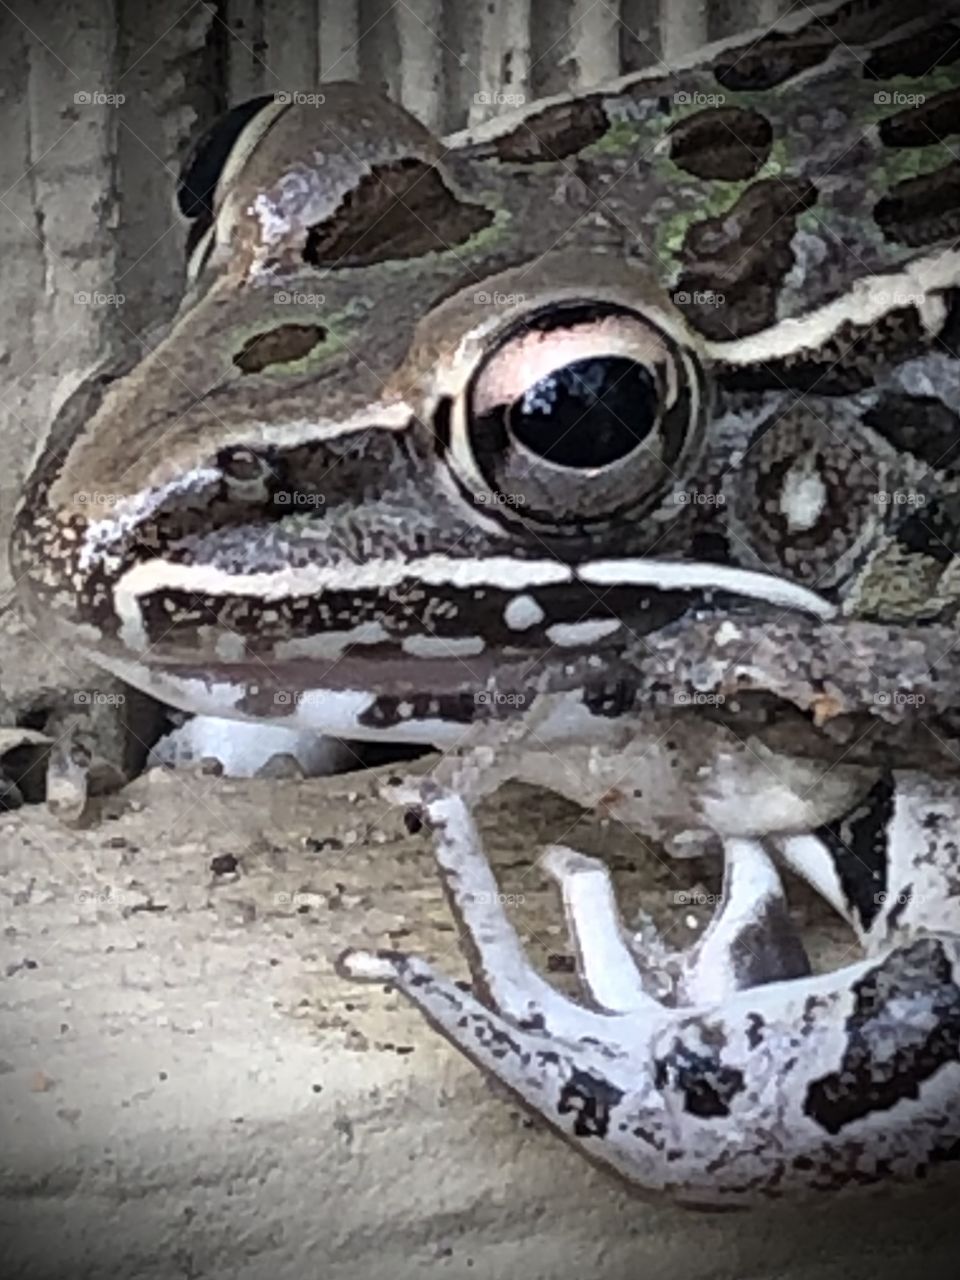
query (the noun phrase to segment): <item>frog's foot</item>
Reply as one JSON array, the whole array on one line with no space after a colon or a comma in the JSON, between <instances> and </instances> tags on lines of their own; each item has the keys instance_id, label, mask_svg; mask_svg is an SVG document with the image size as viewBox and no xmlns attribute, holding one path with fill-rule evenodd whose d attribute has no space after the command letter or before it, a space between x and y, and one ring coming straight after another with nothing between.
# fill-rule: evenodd
<instances>
[{"instance_id":1,"label":"frog's foot","mask_svg":"<svg viewBox=\"0 0 960 1280\"><path fill-rule=\"evenodd\" d=\"M646 982L619 916L609 873L604 863L563 846L553 846L544 853L543 866L560 887L569 931L576 953L578 973L587 998L603 1009L620 1012L643 1008L657 989L654 983ZM660 971L657 964L650 975L654 979Z\"/></svg>"},{"instance_id":2,"label":"frog's foot","mask_svg":"<svg viewBox=\"0 0 960 1280\"><path fill-rule=\"evenodd\" d=\"M587 993L605 1012L585 1008L553 990L533 969L509 920L463 801L426 783L420 787L420 808L437 833L437 857L474 977L474 992L436 973L427 962L396 952L347 952L339 962L340 973L353 979L390 982L449 1040L579 1148L644 1190L666 1192L686 1204L735 1206L787 1195L798 1197L891 1179L914 1179L960 1147L960 1093L956 1077L960 1011L960 939L936 933L835 973L744 987L766 973L767 965L726 955L723 948L778 953L776 912L753 910L752 897L778 900L762 849L754 841L730 841L728 887L712 937L705 937L697 961L704 986L714 959L720 964L722 1000L674 1009L646 995L618 917L604 867L563 849L550 853L547 866L560 882Z\"/></svg>"},{"instance_id":3,"label":"frog's foot","mask_svg":"<svg viewBox=\"0 0 960 1280\"><path fill-rule=\"evenodd\" d=\"M394 798L410 804L435 833L435 855L451 908L460 925L461 941L467 956L476 988L493 1007L521 1026L550 1026L574 1038L616 1039L616 1019L574 1004L541 978L530 964L521 941L504 908L504 899L487 859L466 802L459 794L445 790L432 779L394 791ZM654 1007L657 1003L640 991L635 965L625 942L618 953L624 973L628 967L635 979L633 986L640 1000ZM613 975L601 982L602 991L591 993L596 1005L618 1009L603 998L617 980ZM609 918L616 918L611 894L607 908ZM595 931L592 927L579 933L592 938ZM591 962L590 972L596 977L599 966Z\"/></svg>"},{"instance_id":4,"label":"frog's foot","mask_svg":"<svg viewBox=\"0 0 960 1280\"><path fill-rule=\"evenodd\" d=\"M533 969L511 921L465 800L431 779L408 782L393 791L393 798L411 805L435 832L435 855L452 912L457 917L475 988L489 1004L520 1025L551 1025L558 1033L576 1038L616 1038L618 1013L661 1010L664 997L672 1004L692 1004L779 979L806 975L811 971L803 948L790 923L780 879L759 841L748 839L725 840L725 875L720 904L702 938L687 952L656 948L649 958L632 942L621 921L608 868L601 861L556 845L544 855L544 868L559 884L587 1009L563 997Z\"/></svg>"},{"instance_id":5,"label":"frog's foot","mask_svg":"<svg viewBox=\"0 0 960 1280\"><path fill-rule=\"evenodd\" d=\"M790 919L780 878L760 842L752 839L730 839L723 842L725 865L723 890L710 924L694 946L685 950L672 950L651 925L642 938L626 935L617 910L609 871L604 863L565 848L553 848L546 853L543 864L561 886L568 926L576 948L579 972L587 995L606 1009L625 1011L638 1007L638 992L681 1006L722 999L729 993L780 979L806 976L811 971L807 955Z\"/></svg>"}]
</instances>

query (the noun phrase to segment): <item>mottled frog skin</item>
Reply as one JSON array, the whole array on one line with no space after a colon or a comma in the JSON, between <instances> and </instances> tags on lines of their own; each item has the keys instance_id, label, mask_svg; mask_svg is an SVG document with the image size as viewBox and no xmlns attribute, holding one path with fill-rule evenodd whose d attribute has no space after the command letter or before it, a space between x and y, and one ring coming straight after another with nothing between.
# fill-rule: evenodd
<instances>
[{"instance_id":1,"label":"mottled frog skin","mask_svg":"<svg viewBox=\"0 0 960 1280\"><path fill-rule=\"evenodd\" d=\"M799 9L776 28L710 49L689 66L632 75L576 98L556 98L442 143L398 107L355 85L326 85L319 105L286 96L242 105L206 135L185 167L178 199L193 228L186 296L165 337L143 357L107 368L66 401L26 488L11 553L27 610L121 677L189 710L354 737L434 744L448 752L434 779L405 795L435 829L438 860L474 966L475 996L408 956L354 951L340 960L345 975L396 984L443 1033L594 1159L639 1187L693 1205L735 1205L924 1176L960 1155L960 926L956 783L868 758L826 764L690 709L670 723L636 656L666 628L717 616L717 651L758 617L844 636L844 627L951 628L956 620L960 421L960 20L952 3L905 16L902 4L849 2ZM585 1002L564 999L530 969L477 841L467 805L509 777L535 781L610 812L680 853L714 844L725 854L726 893L711 927L690 954L623 930L603 866L565 849L550 853L579 957ZM771 854L798 869L852 925L867 958L835 973L813 976L788 918ZM771 696L803 671L803 653L786 643L763 679Z\"/></svg>"}]
</instances>

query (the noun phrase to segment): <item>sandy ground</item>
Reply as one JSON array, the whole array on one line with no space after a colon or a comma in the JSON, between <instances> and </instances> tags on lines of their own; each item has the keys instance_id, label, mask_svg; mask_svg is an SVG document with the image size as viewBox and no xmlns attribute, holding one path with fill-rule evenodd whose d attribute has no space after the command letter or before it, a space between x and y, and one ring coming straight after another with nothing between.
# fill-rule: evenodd
<instances>
[{"instance_id":1,"label":"sandy ground","mask_svg":"<svg viewBox=\"0 0 960 1280\"><path fill-rule=\"evenodd\" d=\"M901 1276L923 1240L926 1277L955 1277L953 1192L948 1188L889 1199L728 1215L703 1215L640 1202L520 1112L391 993L346 983L333 972L333 959L347 946L396 946L426 954L465 977L454 925L440 891L427 834L409 834L401 812L380 798L379 782L410 765L310 781L224 779L198 771L151 770L115 794L96 800L79 828L37 803L0 816L0 1274L7 1280L91 1280L95 1277L418 1280L424 1276L621 1280L629 1276L732 1280L789 1275L792 1280ZM479 811L482 832L500 881L539 965L562 984L572 961L555 891L536 861L546 842L562 841L609 860L627 916L642 907L678 945L695 936L709 910L677 904L676 890L717 891L717 867L709 862L667 862L637 837L545 793L510 786ZM0 618L0 688L8 723L27 699L85 682L71 655L42 648L9 613ZM847 931L794 882L789 894L816 962L833 965L851 954Z\"/></svg>"}]
</instances>

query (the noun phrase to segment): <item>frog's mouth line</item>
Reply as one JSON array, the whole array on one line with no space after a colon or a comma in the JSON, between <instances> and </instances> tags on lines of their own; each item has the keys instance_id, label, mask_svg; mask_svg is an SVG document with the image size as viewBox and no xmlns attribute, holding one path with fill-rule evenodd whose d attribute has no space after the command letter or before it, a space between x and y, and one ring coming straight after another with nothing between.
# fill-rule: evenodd
<instances>
[{"instance_id":1,"label":"frog's mouth line","mask_svg":"<svg viewBox=\"0 0 960 1280\"><path fill-rule=\"evenodd\" d=\"M97 650L88 656L124 680L183 710L249 719L291 720L300 705L314 703L318 709L314 722L323 732L321 704L329 694L331 708L338 698L354 697L361 704L401 702L412 706L411 719L471 722L483 718L509 718L513 706L528 706L540 692L573 693L588 705L604 707L601 716L623 713L635 702L661 702L671 694L671 678L665 666L654 678L638 672L638 660L652 654L651 637L693 624L712 626L718 639L736 637L744 625L761 627L799 616L767 602L767 609L736 608L729 606L692 604L689 612L642 636L626 629L617 644L564 651L548 644L510 650L492 649L465 657L409 656L396 643L356 647L335 659L307 657L223 660L189 657L181 661L142 661ZM808 614L803 616L807 631L829 624ZM777 697L776 678L768 691Z\"/></svg>"},{"instance_id":2,"label":"frog's mouth line","mask_svg":"<svg viewBox=\"0 0 960 1280\"><path fill-rule=\"evenodd\" d=\"M549 651L555 662L575 653L611 653L696 608L773 608L824 621L836 616L836 607L822 596L788 578L714 562L661 560L644 557L614 557L570 563L545 557L532 561L499 555L463 559L435 553L412 559L375 559L363 564L293 566L281 572L230 573L218 567L156 559L129 568L113 585L113 611L118 627L115 637L102 636L98 647L106 661L133 658L146 666L214 670L222 680L256 663L264 676L289 660L300 663L316 687L341 687L362 677L362 687L381 690L393 663L408 664L406 688L423 688L424 663L435 661L453 670L456 681L488 679L484 655L532 660Z\"/></svg>"},{"instance_id":3,"label":"frog's mouth line","mask_svg":"<svg viewBox=\"0 0 960 1280\"><path fill-rule=\"evenodd\" d=\"M461 621L476 624L462 635L390 634L379 624L273 640L255 625L258 606L277 612L279 576L260 574L231 575L205 567L155 560L126 572L115 585L115 608L126 620L117 639L102 637L89 656L131 684L183 709L244 718L285 719L306 699L320 700L324 692L376 699L398 698L422 708L445 699L444 713L469 720L467 704L495 694L521 696L525 703L547 684L557 692L636 686L636 666L622 657L668 624L696 614L759 619L786 613L811 625L831 620L837 609L818 594L785 578L711 562L608 558L571 565L553 560L525 566L523 561L483 558L465 563L434 555L419 562L375 561L359 569L351 586L357 596L368 595L371 612L390 600L390 590L412 578L442 602L460 587ZM188 588L205 594L212 622L194 626L185 639L171 628L168 642L151 643L149 617L168 625L163 605ZM313 570L295 583L284 581L287 594L312 587L319 598L340 588L353 571L343 564ZM572 589L611 608L609 616L573 619L569 598L550 599L550 592ZM247 615L246 641L216 621L236 605ZM464 578L485 588L487 614L471 616ZM537 593L531 582L548 571L554 580ZM512 609L518 629L503 624Z\"/></svg>"},{"instance_id":4,"label":"frog's mouth line","mask_svg":"<svg viewBox=\"0 0 960 1280\"><path fill-rule=\"evenodd\" d=\"M808 612L825 619L834 615L835 607L819 594L783 576L706 561L669 560L643 556L624 556L567 562L554 557L527 559L496 554L464 557L435 553L412 558L370 559L361 564L339 562L246 573L231 572L213 565L181 563L159 557L138 563L121 574L112 588L116 613L134 631L136 618L143 616L144 603L152 598L180 593L194 599L210 598L275 608L296 598L315 599L346 592L375 602L389 600L389 592L413 586L438 595L464 588L482 588L522 594L547 586L581 586L589 589L645 588L655 592L714 591Z\"/></svg>"}]
</instances>

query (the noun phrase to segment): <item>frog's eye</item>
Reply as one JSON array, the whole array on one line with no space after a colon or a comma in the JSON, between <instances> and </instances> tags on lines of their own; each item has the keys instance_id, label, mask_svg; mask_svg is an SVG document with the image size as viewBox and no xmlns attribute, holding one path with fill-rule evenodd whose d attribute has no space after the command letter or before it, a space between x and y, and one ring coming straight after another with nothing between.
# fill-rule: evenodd
<instances>
[{"instance_id":1,"label":"frog's eye","mask_svg":"<svg viewBox=\"0 0 960 1280\"><path fill-rule=\"evenodd\" d=\"M461 477L522 520L554 526L593 524L621 515L649 510L674 485L702 436L705 407L701 370L693 355L651 319L612 303L566 303L527 317L505 335L477 369L467 388L463 432L453 442L452 457Z\"/></svg>"}]
</instances>

